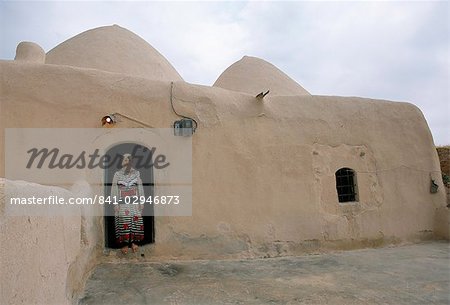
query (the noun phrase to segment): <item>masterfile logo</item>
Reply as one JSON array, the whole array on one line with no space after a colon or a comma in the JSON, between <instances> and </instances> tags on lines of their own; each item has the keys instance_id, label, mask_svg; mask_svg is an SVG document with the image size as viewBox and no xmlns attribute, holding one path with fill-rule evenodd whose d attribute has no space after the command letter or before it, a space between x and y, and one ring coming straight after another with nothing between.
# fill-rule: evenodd
<instances>
[{"instance_id":1,"label":"masterfile logo","mask_svg":"<svg viewBox=\"0 0 450 305\"><path fill-rule=\"evenodd\" d=\"M37 215L48 214L49 210L54 214L70 214L78 210L72 207L84 206L84 214L97 215L114 215L114 207L121 204L136 205L142 209L144 214L151 215L184 216L192 214L192 143L190 137L175 137L172 129L137 128L125 129L37 128L14 128L5 130L5 170L7 182L5 187L8 205L7 212L14 215ZM86 184L84 188L90 194L79 194L72 192L73 185L81 182Z\"/></svg>"}]
</instances>

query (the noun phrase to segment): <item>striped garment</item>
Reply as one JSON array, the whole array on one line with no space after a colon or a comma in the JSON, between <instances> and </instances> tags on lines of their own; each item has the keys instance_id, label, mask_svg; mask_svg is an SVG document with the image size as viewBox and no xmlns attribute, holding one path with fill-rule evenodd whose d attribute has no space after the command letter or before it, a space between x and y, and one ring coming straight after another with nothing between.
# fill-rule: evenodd
<instances>
[{"instance_id":1,"label":"striped garment","mask_svg":"<svg viewBox=\"0 0 450 305\"><path fill-rule=\"evenodd\" d=\"M118 205L118 210L115 214L115 234L117 246L121 247L133 243L140 243L144 238L144 225L140 205L128 204L122 203ZM140 176L140 172L132 168L126 173L124 168L116 172L113 179L111 192L111 196L121 200L129 196L145 196L142 183ZM131 199L130 203L134 201Z\"/></svg>"},{"instance_id":2,"label":"striped garment","mask_svg":"<svg viewBox=\"0 0 450 305\"><path fill-rule=\"evenodd\" d=\"M144 227L143 220L139 206L135 205L120 204L118 213L116 213L115 220L115 224L116 242L118 246L122 246L134 242L141 242L144 238Z\"/></svg>"}]
</instances>

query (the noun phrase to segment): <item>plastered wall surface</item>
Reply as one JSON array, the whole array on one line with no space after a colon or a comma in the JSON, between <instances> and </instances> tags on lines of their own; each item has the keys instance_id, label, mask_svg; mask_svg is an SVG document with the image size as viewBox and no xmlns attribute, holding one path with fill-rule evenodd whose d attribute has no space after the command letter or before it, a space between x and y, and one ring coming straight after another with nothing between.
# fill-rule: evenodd
<instances>
[{"instance_id":1,"label":"plastered wall surface","mask_svg":"<svg viewBox=\"0 0 450 305\"><path fill-rule=\"evenodd\" d=\"M267 96L262 102L250 95L217 88L175 82L173 92L175 106L178 112L198 119L199 127L193 138L193 217L158 220L160 226L155 229L159 242L182 236L182 240L211 236L215 238L226 236L238 237L246 244L272 241L298 242L304 240L351 239L381 237L411 238L433 230L434 212L446 202L442 186L437 194L429 194L430 175L442 184L439 178L439 164L430 132L421 112L411 104L366 99L322 96ZM94 70L52 65L24 64L16 62L2 62L1 67L4 76L2 88L2 127L100 127L100 118L109 113L121 112L158 127L169 127L177 118L170 106L170 82L156 81ZM333 172L342 167L352 167L358 172L358 186L361 192L360 202L354 207L338 204ZM350 221L343 211L350 209L359 219ZM117 127L141 127L133 122L123 122Z\"/></svg>"},{"instance_id":2,"label":"plastered wall surface","mask_svg":"<svg viewBox=\"0 0 450 305\"><path fill-rule=\"evenodd\" d=\"M2 245L0 252L1 263L0 272L3 276L0 281L0 294L2 298L2 304L47 304L51 305L72 304L81 293L88 275L98 261L102 249L101 244L97 237L98 227L95 218L84 217L82 211L65 216L10 216L6 212L5 189L5 183L9 196L14 197L37 196L45 197L51 195L67 198L75 196L88 196L89 186L82 183L74 185L71 190L55 187L43 186L23 181L6 181L3 177L0 181L0 241Z\"/></svg>"}]
</instances>

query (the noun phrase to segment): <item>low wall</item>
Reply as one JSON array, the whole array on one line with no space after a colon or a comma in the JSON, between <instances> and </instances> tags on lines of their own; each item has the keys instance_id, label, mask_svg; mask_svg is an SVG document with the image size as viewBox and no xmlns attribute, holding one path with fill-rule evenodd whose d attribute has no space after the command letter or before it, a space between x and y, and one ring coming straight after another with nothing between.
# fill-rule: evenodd
<instances>
[{"instance_id":1,"label":"low wall","mask_svg":"<svg viewBox=\"0 0 450 305\"><path fill-rule=\"evenodd\" d=\"M98 229L95 224L96 219L83 217L81 209L78 215L58 216L10 216L6 214L5 189L5 179L0 178L0 242L2 246L0 250L1 266L0 292L2 304L39 304L56 305L73 304L81 293L88 275L98 259L102 245L96 243ZM8 190L12 191L11 195L20 197L30 195L45 197L51 195L55 195L68 198L81 191L85 192L89 189L87 185L79 185L74 188L75 193L61 188L43 186L20 181L14 182L8 181Z\"/></svg>"}]
</instances>

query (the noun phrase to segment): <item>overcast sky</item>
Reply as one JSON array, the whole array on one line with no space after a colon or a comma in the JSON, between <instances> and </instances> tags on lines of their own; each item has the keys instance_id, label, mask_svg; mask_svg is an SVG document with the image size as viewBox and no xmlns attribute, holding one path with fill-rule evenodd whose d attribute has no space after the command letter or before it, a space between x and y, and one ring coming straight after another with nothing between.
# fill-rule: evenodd
<instances>
[{"instance_id":1,"label":"overcast sky","mask_svg":"<svg viewBox=\"0 0 450 305\"><path fill-rule=\"evenodd\" d=\"M450 2L255 2L34 2L5 2L0 0L0 59L14 59L15 49L19 41L34 41L47 51L76 34L98 26L117 24L130 30L142 37L165 56L186 81L210 86L229 65L247 55L260 57L274 64L313 94L322 95L357 96L411 102L420 108L428 121L437 145L450 144L450 55L449 51L450 15Z\"/></svg>"}]
</instances>

